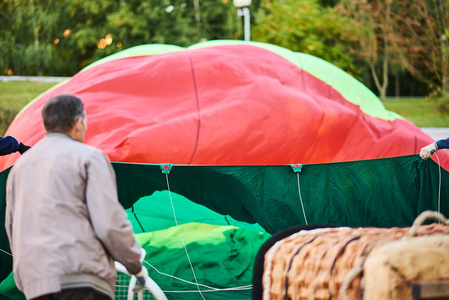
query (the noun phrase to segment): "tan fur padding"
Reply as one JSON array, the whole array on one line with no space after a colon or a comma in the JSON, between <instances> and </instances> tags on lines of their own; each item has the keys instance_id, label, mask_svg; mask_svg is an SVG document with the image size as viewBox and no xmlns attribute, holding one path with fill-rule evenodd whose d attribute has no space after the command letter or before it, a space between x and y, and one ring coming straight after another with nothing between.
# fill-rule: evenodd
<instances>
[{"instance_id":1,"label":"tan fur padding","mask_svg":"<svg viewBox=\"0 0 449 300\"><path fill-rule=\"evenodd\" d=\"M345 293L348 299L363 299L362 281L364 281L363 262L377 246L402 239L411 228L345 228L319 229L308 231L301 231L278 242L265 254L263 281L263 299L284 299L288 298L305 300L314 299L330 299L334 300L343 299ZM448 225L432 224L419 226L415 237L408 238L413 240L423 236L443 235L446 240L449 235ZM351 279L346 281L347 286L342 294L342 285L349 273L354 270L360 267L360 272L355 272ZM376 297L371 299L390 299L388 298ZM408 248L413 251L413 247L404 246L404 249ZM444 249L448 252L449 248L445 245ZM437 244L432 246L437 249ZM416 254L417 260L420 255ZM400 255L396 258L400 260Z\"/></svg>"},{"instance_id":2,"label":"tan fur padding","mask_svg":"<svg viewBox=\"0 0 449 300\"><path fill-rule=\"evenodd\" d=\"M367 257L364 268L364 275L365 287L364 299L368 300L387 299L393 300L394 299L413 299L411 286L412 282L439 281L449 279L449 236L439 236L426 236L416 237L394 241L375 247Z\"/></svg>"}]
</instances>

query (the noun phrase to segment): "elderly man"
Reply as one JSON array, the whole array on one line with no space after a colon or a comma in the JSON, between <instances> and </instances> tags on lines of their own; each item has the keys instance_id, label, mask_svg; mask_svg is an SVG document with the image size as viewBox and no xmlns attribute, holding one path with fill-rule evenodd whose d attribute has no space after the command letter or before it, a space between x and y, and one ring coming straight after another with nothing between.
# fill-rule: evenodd
<instances>
[{"instance_id":1,"label":"elderly man","mask_svg":"<svg viewBox=\"0 0 449 300\"><path fill-rule=\"evenodd\" d=\"M13 268L16 284L28 299L112 299L114 294L116 274L113 259L123 264L131 274L136 274L141 284L145 283L147 272L140 262L141 247L135 241L131 225L123 208L118 201L114 172L108 158L99 149L83 144L87 123L82 101L74 95L60 95L49 99L42 110L43 123L47 133L44 138L22 156L13 167L8 177L7 188L6 228L13 256Z\"/></svg>"}]
</instances>

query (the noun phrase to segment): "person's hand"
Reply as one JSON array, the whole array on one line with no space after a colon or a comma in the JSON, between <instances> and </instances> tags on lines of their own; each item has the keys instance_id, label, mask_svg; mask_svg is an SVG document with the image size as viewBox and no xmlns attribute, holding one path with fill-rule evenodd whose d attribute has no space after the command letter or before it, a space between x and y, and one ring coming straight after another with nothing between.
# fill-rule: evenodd
<instances>
[{"instance_id":1,"label":"person's hand","mask_svg":"<svg viewBox=\"0 0 449 300\"><path fill-rule=\"evenodd\" d=\"M24 145L24 144L20 142L18 148L19 153L22 154L27 151L27 150L31 148L30 146Z\"/></svg>"},{"instance_id":2,"label":"person's hand","mask_svg":"<svg viewBox=\"0 0 449 300\"><path fill-rule=\"evenodd\" d=\"M436 143L432 143L422 148L420 152L420 157L425 160L429 159L437 149L437 148L435 144Z\"/></svg>"},{"instance_id":3,"label":"person's hand","mask_svg":"<svg viewBox=\"0 0 449 300\"><path fill-rule=\"evenodd\" d=\"M135 275L137 279L137 282L133 289L133 292L136 293L144 289L148 276L148 271L143 265L142 268L140 272L136 274Z\"/></svg>"}]
</instances>

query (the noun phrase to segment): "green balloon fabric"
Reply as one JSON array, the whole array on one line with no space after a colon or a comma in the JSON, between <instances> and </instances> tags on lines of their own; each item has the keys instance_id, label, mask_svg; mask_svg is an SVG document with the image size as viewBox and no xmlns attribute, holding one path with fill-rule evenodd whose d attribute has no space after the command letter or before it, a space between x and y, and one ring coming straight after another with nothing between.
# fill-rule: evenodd
<instances>
[{"instance_id":1,"label":"green balloon fabric","mask_svg":"<svg viewBox=\"0 0 449 300\"><path fill-rule=\"evenodd\" d=\"M153 266L146 265L150 276L165 292L169 299L198 299L199 295L192 270L193 267L197 282L201 284L200 290L207 294L206 299L250 299L251 291L253 264L259 248L270 236L269 234L253 231L232 226L222 226L198 223L187 223L179 226L179 233L177 227L173 227L163 230L147 233L137 234L136 239L143 247L147 253L145 261ZM171 275L172 276L162 275L154 270L154 266L159 272ZM185 250L189 253L187 258Z\"/></svg>"},{"instance_id":2,"label":"green balloon fabric","mask_svg":"<svg viewBox=\"0 0 449 300\"><path fill-rule=\"evenodd\" d=\"M184 196L165 190L163 191L156 191L150 196L146 196L141 198L129 208L126 210L128 214L128 219L132 222L135 233L141 233L161 230L178 225L194 222L214 225L227 226L233 226L257 232L267 232L258 223L252 224L244 222L238 221L228 215L222 215L204 206L191 201Z\"/></svg>"},{"instance_id":3,"label":"green balloon fabric","mask_svg":"<svg viewBox=\"0 0 449 300\"><path fill-rule=\"evenodd\" d=\"M16 286L15 283L13 272L11 272L0 284L0 299L3 299L3 297L6 297L6 299L17 300L26 300L24 294L19 291Z\"/></svg>"}]
</instances>

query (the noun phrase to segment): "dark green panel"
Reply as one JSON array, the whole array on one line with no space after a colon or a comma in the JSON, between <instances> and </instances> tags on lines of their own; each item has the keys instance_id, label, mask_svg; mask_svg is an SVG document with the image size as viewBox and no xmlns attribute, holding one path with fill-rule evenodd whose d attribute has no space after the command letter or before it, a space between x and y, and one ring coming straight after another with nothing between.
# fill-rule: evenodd
<instances>
[{"instance_id":1,"label":"dark green panel","mask_svg":"<svg viewBox=\"0 0 449 300\"><path fill-rule=\"evenodd\" d=\"M427 161L421 160L418 155L338 163L304 165L299 173L295 173L291 166L201 166L173 165L169 174L163 174L159 165L113 164L117 174L120 201L128 208L142 196L150 195L157 190L167 190L167 176L171 191L224 215L229 215L237 220L252 223L258 223L268 232L273 233L293 226L305 224L299 193L300 190L308 223L328 224L338 226L374 226L378 227L409 226L417 215L424 210L437 210L439 170L443 182L448 181L448 173L431 160ZM449 216L448 198L448 185L441 184L441 212Z\"/></svg>"}]
</instances>

